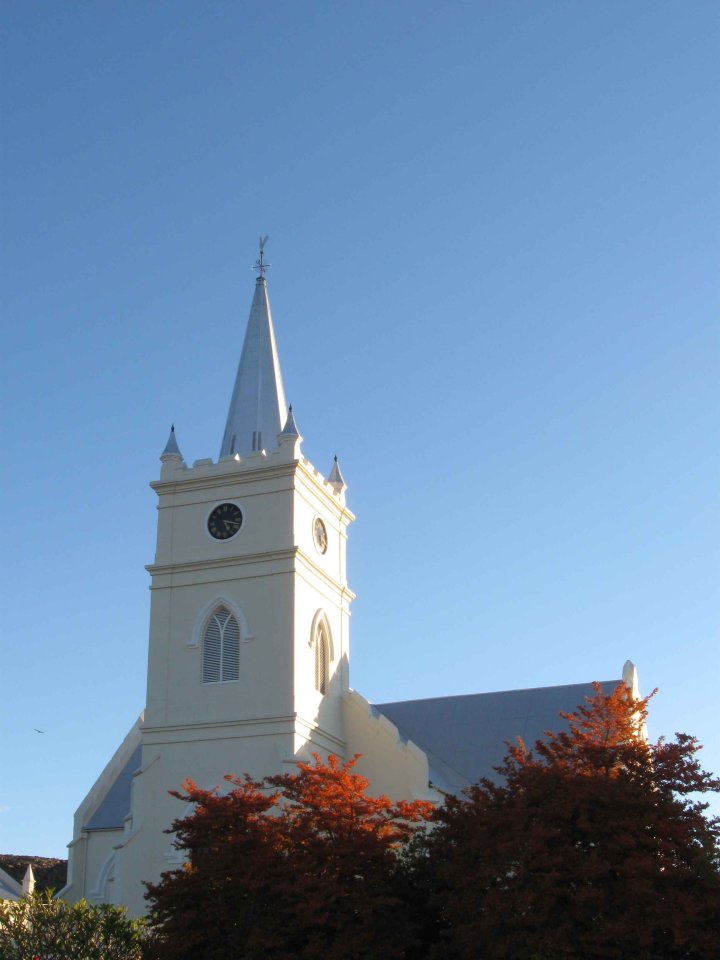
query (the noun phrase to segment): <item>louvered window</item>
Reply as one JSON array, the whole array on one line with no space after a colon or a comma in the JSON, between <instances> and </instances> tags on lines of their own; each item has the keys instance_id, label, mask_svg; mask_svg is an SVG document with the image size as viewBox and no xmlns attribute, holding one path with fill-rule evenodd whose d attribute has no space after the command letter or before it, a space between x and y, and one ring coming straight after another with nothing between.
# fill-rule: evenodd
<instances>
[{"instance_id":1,"label":"louvered window","mask_svg":"<svg viewBox=\"0 0 720 960\"><path fill-rule=\"evenodd\" d=\"M328 641L324 624L320 623L316 629L315 644L315 688L322 694L326 694L329 678L329 656Z\"/></svg>"},{"instance_id":2,"label":"louvered window","mask_svg":"<svg viewBox=\"0 0 720 960\"><path fill-rule=\"evenodd\" d=\"M221 606L211 616L206 627L203 640L203 683L213 683L237 680L239 676L239 661L240 631L237 619L226 608Z\"/></svg>"}]
</instances>

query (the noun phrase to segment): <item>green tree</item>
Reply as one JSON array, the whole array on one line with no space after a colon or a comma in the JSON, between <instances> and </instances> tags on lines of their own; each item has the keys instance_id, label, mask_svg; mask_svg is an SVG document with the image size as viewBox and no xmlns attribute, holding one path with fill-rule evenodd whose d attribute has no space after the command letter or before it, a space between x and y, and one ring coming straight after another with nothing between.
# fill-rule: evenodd
<instances>
[{"instance_id":1,"label":"green tree","mask_svg":"<svg viewBox=\"0 0 720 960\"><path fill-rule=\"evenodd\" d=\"M700 745L690 736L678 734L673 742L649 743L644 735L648 698L635 702L622 684L608 696L596 685L594 695L573 714L562 714L570 728L536 743L532 752L520 741L509 750L499 783L483 780L460 798L451 798L436 814L436 823L415 859L417 888L433 911L440 933L432 956L451 960L716 960L720 955L720 823L693 794L719 790L720 783L700 767L696 756Z\"/></svg>"},{"instance_id":2,"label":"green tree","mask_svg":"<svg viewBox=\"0 0 720 960\"><path fill-rule=\"evenodd\" d=\"M87 904L84 900L74 904L52 899L50 893L36 893L16 901L0 901L0 960L141 960L146 939L144 921L130 919L122 907L105 904L96 906Z\"/></svg>"}]
</instances>

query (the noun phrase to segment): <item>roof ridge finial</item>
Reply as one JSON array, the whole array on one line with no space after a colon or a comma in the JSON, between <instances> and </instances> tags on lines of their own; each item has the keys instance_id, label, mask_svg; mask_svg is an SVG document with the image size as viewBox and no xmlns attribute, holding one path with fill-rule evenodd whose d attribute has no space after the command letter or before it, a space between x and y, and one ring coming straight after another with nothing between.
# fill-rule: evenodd
<instances>
[{"instance_id":1,"label":"roof ridge finial","mask_svg":"<svg viewBox=\"0 0 720 960\"><path fill-rule=\"evenodd\" d=\"M259 274L257 280L258 283L265 283L265 271L272 265L264 261L264 248L269 238L268 236L262 237L259 238L259 257L254 266L253 269L258 270Z\"/></svg>"},{"instance_id":2,"label":"roof ridge finial","mask_svg":"<svg viewBox=\"0 0 720 960\"><path fill-rule=\"evenodd\" d=\"M34 891L36 884L32 863L30 862L27 866L22 883L22 893L25 895L32 895Z\"/></svg>"},{"instance_id":3,"label":"roof ridge finial","mask_svg":"<svg viewBox=\"0 0 720 960\"><path fill-rule=\"evenodd\" d=\"M329 476L328 481L333 488L336 494L342 495L347 486L340 470L338 458L337 454L335 454L332 468Z\"/></svg>"},{"instance_id":4,"label":"roof ridge finial","mask_svg":"<svg viewBox=\"0 0 720 960\"><path fill-rule=\"evenodd\" d=\"M159 459L164 463L169 462L182 462L183 458L178 445L175 431L174 422L171 426L170 434L166 446Z\"/></svg>"}]
</instances>

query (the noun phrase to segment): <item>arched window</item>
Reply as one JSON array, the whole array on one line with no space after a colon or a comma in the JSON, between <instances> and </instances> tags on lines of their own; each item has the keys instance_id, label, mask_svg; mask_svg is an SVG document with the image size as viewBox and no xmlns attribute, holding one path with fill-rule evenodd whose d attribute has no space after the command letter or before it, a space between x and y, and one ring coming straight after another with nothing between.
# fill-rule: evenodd
<instances>
[{"instance_id":1,"label":"arched window","mask_svg":"<svg viewBox=\"0 0 720 960\"><path fill-rule=\"evenodd\" d=\"M315 660L315 688L322 694L326 694L329 681L329 668L330 656L328 632L324 621L320 620L317 624L315 630L314 644Z\"/></svg>"},{"instance_id":2,"label":"arched window","mask_svg":"<svg viewBox=\"0 0 720 960\"><path fill-rule=\"evenodd\" d=\"M221 605L213 613L207 621L203 637L203 683L213 683L239 680L239 663L240 629L237 619L226 607Z\"/></svg>"}]
</instances>

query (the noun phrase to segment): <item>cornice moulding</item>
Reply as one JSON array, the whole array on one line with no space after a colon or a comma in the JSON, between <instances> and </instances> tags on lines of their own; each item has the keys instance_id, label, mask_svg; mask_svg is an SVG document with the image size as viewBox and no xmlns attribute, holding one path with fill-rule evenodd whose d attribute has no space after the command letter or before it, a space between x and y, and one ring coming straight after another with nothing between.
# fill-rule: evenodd
<instances>
[{"instance_id":1,"label":"cornice moulding","mask_svg":"<svg viewBox=\"0 0 720 960\"><path fill-rule=\"evenodd\" d=\"M355 600L354 592L323 570L312 558L298 547L292 548L260 554L250 554L242 556L215 558L164 564L150 564L144 567L153 578L182 573L191 573L237 566L244 566L256 564L266 564L278 561L291 561L289 569L279 572L290 573L295 572L297 562L332 589L339 591L342 597Z\"/></svg>"},{"instance_id":2,"label":"cornice moulding","mask_svg":"<svg viewBox=\"0 0 720 960\"><path fill-rule=\"evenodd\" d=\"M238 732L235 736L258 736L256 727L268 727L267 735L293 732L296 718L295 714L280 716L270 716L247 718L240 718L218 721L201 721L182 723L157 724L142 728L144 746L157 745L170 742L175 743L182 742L187 739L208 739L208 736L192 737L186 736L193 731L206 733L219 730L226 731L227 738L233 738L232 730L247 730L252 732L242 733ZM185 734L185 737L177 739L166 739L161 736L176 734ZM160 735L161 739L156 739Z\"/></svg>"},{"instance_id":3,"label":"cornice moulding","mask_svg":"<svg viewBox=\"0 0 720 960\"><path fill-rule=\"evenodd\" d=\"M143 728L143 742L145 746L155 746L213 739L213 731L224 731L223 739L235 739L261 735L270 736L296 733L299 726L309 735L320 736L339 747L345 748L344 742L318 724L295 714L283 716L199 722L183 724L154 725ZM266 727L267 731L258 733L257 727ZM194 737L189 735L194 731L199 735ZM172 736L181 733L180 737Z\"/></svg>"},{"instance_id":4,"label":"cornice moulding","mask_svg":"<svg viewBox=\"0 0 720 960\"><path fill-rule=\"evenodd\" d=\"M296 546L289 549L230 557L208 558L201 560L162 564L150 564L145 567L152 577L184 572L191 572L240 565L248 565L258 563L267 563L282 560L293 560L299 551ZM292 572L292 567L286 572Z\"/></svg>"},{"instance_id":5,"label":"cornice moulding","mask_svg":"<svg viewBox=\"0 0 720 960\"><path fill-rule=\"evenodd\" d=\"M300 548L296 548L296 557L299 562L299 564L303 566L319 579L334 590L339 590L341 596L354 600L356 596L353 592L347 585L342 583L330 575L321 567L316 563L314 559L307 554Z\"/></svg>"},{"instance_id":6,"label":"cornice moulding","mask_svg":"<svg viewBox=\"0 0 720 960\"><path fill-rule=\"evenodd\" d=\"M264 464L259 467L252 465L242 468L242 461L237 461L237 468L227 471L225 463L196 467L197 474L192 477L193 469L179 479L152 481L149 485L160 496L190 490L229 486L241 483L251 483L281 476L293 476L299 461L292 461L288 463Z\"/></svg>"}]
</instances>

